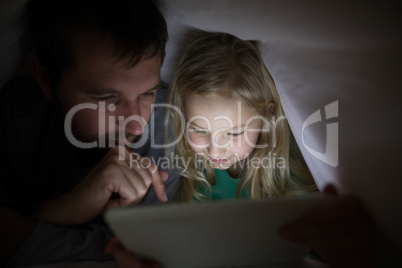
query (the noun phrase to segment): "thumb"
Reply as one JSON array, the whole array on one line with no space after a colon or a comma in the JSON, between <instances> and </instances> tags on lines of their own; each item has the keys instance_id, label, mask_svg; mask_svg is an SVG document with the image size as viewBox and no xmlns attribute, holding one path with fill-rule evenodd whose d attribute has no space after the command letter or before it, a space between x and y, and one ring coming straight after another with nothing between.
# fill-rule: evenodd
<instances>
[{"instance_id":1,"label":"thumb","mask_svg":"<svg viewBox=\"0 0 402 268\"><path fill-rule=\"evenodd\" d=\"M336 188L331 184L327 185L324 188L323 193L325 194L334 195L334 196L338 195Z\"/></svg>"},{"instance_id":2,"label":"thumb","mask_svg":"<svg viewBox=\"0 0 402 268\"><path fill-rule=\"evenodd\" d=\"M124 249L123 245L122 244L119 239L115 236L113 237L112 237L106 246L105 251L106 254L109 255L110 255L117 251Z\"/></svg>"}]
</instances>

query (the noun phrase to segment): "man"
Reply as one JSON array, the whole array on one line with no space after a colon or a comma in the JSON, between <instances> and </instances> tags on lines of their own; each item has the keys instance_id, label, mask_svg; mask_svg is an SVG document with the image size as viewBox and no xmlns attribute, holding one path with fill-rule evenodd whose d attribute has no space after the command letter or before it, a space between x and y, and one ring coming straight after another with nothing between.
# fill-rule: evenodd
<instances>
[{"instance_id":1,"label":"man","mask_svg":"<svg viewBox=\"0 0 402 268\"><path fill-rule=\"evenodd\" d=\"M0 133L1 177L0 181L1 249L1 265L8 263L10 266L71 260L104 260L110 258L104 254L104 248L111 236L100 215L105 208L130 204L164 202L172 198L179 188L179 178L174 173L158 170L157 166L146 158L161 159L165 152L152 146L163 141L164 109L152 109L152 104L165 102L165 90L161 89L160 70L164 55L167 33L165 20L153 4L148 1L119 0L115 1L76 0L70 1L33 0L28 5L28 15L33 39L34 51L30 58L37 84L27 79L17 79L8 84L1 92L0 103Z\"/></svg>"}]
</instances>

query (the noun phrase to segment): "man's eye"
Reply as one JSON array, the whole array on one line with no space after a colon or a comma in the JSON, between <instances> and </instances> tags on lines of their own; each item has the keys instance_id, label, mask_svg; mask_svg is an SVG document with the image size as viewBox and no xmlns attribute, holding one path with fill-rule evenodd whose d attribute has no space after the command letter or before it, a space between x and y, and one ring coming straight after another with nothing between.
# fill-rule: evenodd
<instances>
[{"instance_id":1,"label":"man's eye","mask_svg":"<svg viewBox=\"0 0 402 268\"><path fill-rule=\"evenodd\" d=\"M116 97L115 95L106 95L104 96L98 96L95 98L99 101L109 101Z\"/></svg>"},{"instance_id":2,"label":"man's eye","mask_svg":"<svg viewBox=\"0 0 402 268\"><path fill-rule=\"evenodd\" d=\"M147 92L143 94L141 94L145 97L155 97L156 95L156 91L150 91L152 92Z\"/></svg>"}]
</instances>

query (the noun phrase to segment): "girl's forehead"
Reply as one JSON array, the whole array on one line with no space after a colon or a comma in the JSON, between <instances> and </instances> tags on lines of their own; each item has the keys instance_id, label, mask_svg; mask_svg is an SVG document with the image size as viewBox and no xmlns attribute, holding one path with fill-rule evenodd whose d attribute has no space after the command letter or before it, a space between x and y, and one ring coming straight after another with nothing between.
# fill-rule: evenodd
<instances>
[{"instance_id":1,"label":"girl's forehead","mask_svg":"<svg viewBox=\"0 0 402 268\"><path fill-rule=\"evenodd\" d=\"M242 106L242 108L251 108L247 104L242 98L233 96L228 94L223 94L211 93L204 95L194 93L187 96L184 102L187 112L200 111L208 110L208 112L213 113L222 113L220 114L229 113L235 109L239 106Z\"/></svg>"},{"instance_id":2,"label":"girl's forehead","mask_svg":"<svg viewBox=\"0 0 402 268\"><path fill-rule=\"evenodd\" d=\"M207 95L191 94L185 99L185 114L186 120L196 123L199 122L210 122L210 123L219 121L222 122L233 122L235 125L246 124L249 119L258 115L257 111L246 103L246 101L239 97L229 96L222 96L219 94L211 94Z\"/></svg>"}]
</instances>

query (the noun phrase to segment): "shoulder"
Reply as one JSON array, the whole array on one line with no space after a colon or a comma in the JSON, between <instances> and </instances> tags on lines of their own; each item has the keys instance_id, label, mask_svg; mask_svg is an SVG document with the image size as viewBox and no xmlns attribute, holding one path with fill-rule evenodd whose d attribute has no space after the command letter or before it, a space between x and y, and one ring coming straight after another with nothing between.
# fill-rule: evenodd
<instances>
[{"instance_id":1,"label":"shoulder","mask_svg":"<svg viewBox=\"0 0 402 268\"><path fill-rule=\"evenodd\" d=\"M155 102L155 104L165 104L167 101L167 91L168 85L166 83L162 83L161 86L161 88L157 90L157 94Z\"/></svg>"},{"instance_id":2,"label":"shoulder","mask_svg":"<svg viewBox=\"0 0 402 268\"><path fill-rule=\"evenodd\" d=\"M289 155L290 159L302 165L306 165L304 158L298 145L294 137L293 133L291 133L289 143Z\"/></svg>"},{"instance_id":3,"label":"shoulder","mask_svg":"<svg viewBox=\"0 0 402 268\"><path fill-rule=\"evenodd\" d=\"M12 143L15 144L18 138L18 145L22 147L23 146L31 145L40 135L44 126L49 123L49 119L53 115L51 102L45 98L36 82L32 80L24 78L15 78L8 83L0 92L0 115L1 143L6 144Z\"/></svg>"}]
</instances>

